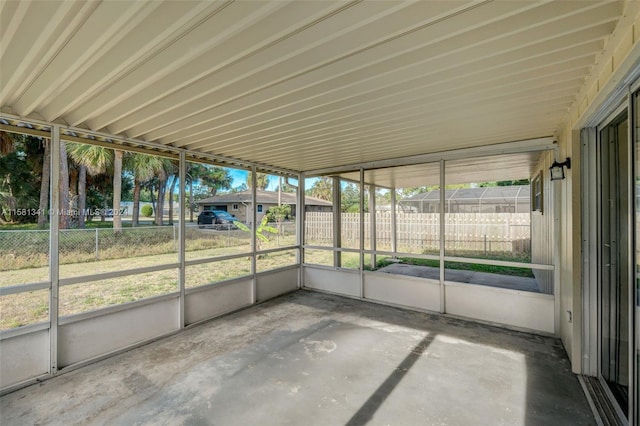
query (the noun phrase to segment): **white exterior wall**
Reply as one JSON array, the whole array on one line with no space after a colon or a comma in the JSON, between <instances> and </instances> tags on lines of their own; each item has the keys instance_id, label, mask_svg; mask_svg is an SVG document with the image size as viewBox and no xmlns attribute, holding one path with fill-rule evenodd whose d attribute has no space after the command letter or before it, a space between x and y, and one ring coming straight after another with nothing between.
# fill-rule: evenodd
<instances>
[{"instance_id":1,"label":"white exterior wall","mask_svg":"<svg viewBox=\"0 0 640 426\"><path fill-rule=\"evenodd\" d=\"M554 209L555 205L552 191L554 188L550 179L549 168L553 160L553 152L545 152L538 164L532 178L536 177L541 171L543 186L543 212L535 211L531 211L531 249L532 263L543 264L554 264ZM533 269L533 271L542 293L549 294L554 294L554 271Z\"/></svg>"},{"instance_id":2,"label":"white exterior wall","mask_svg":"<svg viewBox=\"0 0 640 426\"><path fill-rule=\"evenodd\" d=\"M581 245L582 241L581 226L581 152L580 129L604 110L612 107L611 98L621 90L625 91L625 78L637 67L640 56L640 9L631 2L624 17L607 43L605 49L597 59L597 63L571 108L567 117L556 136L559 144L558 159L571 158L572 168L566 171L567 178L557 183L555 187L557 191L556 200L559 204L559 223L556 231L560 237L559 248L556 258L556 293L559 298L559 334L571 360L573 372L582 373L582 256Z\"/></svg>"}]
</instances>

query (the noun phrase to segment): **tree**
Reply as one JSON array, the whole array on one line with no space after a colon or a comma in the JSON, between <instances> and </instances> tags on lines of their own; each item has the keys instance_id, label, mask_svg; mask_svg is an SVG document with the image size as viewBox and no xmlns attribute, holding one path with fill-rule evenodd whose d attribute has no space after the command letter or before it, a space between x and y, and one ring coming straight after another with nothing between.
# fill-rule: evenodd
<instances>
[{"instance_id":1,"label":"tree","mask_svg":"<svg viewBox=\"0 0 640 426\"><path fill-rule=\"evenodd\" d=\"M315 181L310 189L306 191L307 195L328 201L332 201L333 187L333 179L330 177L320 177Z\"/></svg>"},{"instance_id":2,"label":"tree","mask_svg":"<svg viewBox=\"0 0 640 426\"><path fill-rule=\"evenodd\" d=\"M158 171L156 176L157 178L157 188L158 192L157 197L157 205L155 209L155 225L159 226L163 225L163 220L164 206L166 186L168 177L166 165L159 170Z\"/></svg>"},{"instance_id":3,"label":"tree","mask_svg":"<svg viewBox=\"0 0 640 426\"><path fill-rule=\"evenodd\" d=\"M206 169L202 164L190 162L187 162L186 167L186 182L189 186L189 221L194 222L193 215L196 207L194 197L194 183L200 180L205 173Z\"/></svg>"},{"instance_id":4,"label":"tree","mask_svg":"<svg viewBox=\"0 0 640 426\"><path fill-rule=\"evenodd\" d=\"M59 229L67 229L69 224L69 219L68 210L70 209L69 190L69 178L68 155L65 141L60 141L60 158L59 181L58 187L59 193L59 206L62 211L58 212L59 219Z\"/></svg>"},{"instance_id":5,"label":"tree","mask_svg":"<svg viewBox=\"0 0 640 426\"><path fill-rule=\"evenodd\" d=\"M269 208L265 216L269 222L276 222L278 231L280 234L282 231L282 224L285 219L291 214L291 205L287 204L276 206Z\"/></svg>"},{"instance_id":6,"label":"tree","mask_svg":"<svg viewBox=\"0 0 640 426\"><path fill-rule=\"evenodd\" d=\"M268 216L264 215L263 219L255 231L256 237L256 249L257 251L261 250L261 242L269 242L269 238L264 234L268 233L273 234L278 234L278 229L272 227L268 225ZM241 222L237 221L239 222L235 222L236 226L240 229L247 232L251 232L251 229Z\"/></svg>"},{"instance_id":7,"label":"tree","mask_svg":"<svg viewBox=\"0 0 640 426\"><path fill-rule=\"evenodd\" d=\"M114 157L112 150L100 146L69 142L67 145L67 151L70 158L79 166L78 189L78 228L84 228L87 193L87 174L94 175L104 174L113 163Z\"/></svg>"},{"instance_id":8,"label":"tree","mask_svg":"<svg viewBox=\"0 0 640 426\"><path fill-rule=\"evenodd\" d=\"M428 187L411 187L401 188L399 191L399 198L402 199L408 198L418 194L425 193L429 191Z\"/></svg>"},{"instance_id":9,"label":"tree","mask_svg":"<svg viewBox=\"0 0 640 426\"><path fill-rule=\"evenodd\" d=\"M11 134L6 139L11 142L11 147L8 142L2 148L6 154L0 156L0 205L1 209L0 222L28 222L34 220L30 215L19 213L19 210L26 209L35 209L38 202L38 198L36 192L37 182L28 158L26 143L27 139L20 136Z\"/></svg>"},{"instance_id":10,"label":"tree","mask_svg":"<svg viewBox=\"0 0 640 426\"><path fill-rule=\"evenodd\" d=\"M15 152L15 148L14 137L8 133L4 132L5 131L0 131L0 154L5 155Z\"/></svg>"},{"instance_id":11,"label":"tree","mask_svg":"<svg viewBox=\"0 0 640 426\"><path fill-rule=\"evenodd\" d=\"M155 156L134 153L128 156L127 167L133 174L134 176L133 203L132 220L132 226L138 226L139 222L139 210L142 186L149 181L165 166L162 158Z\"/></svg>"},{"instance_id":12,"label":"tree","mask_svg":"<svg viewBox=\"0 0 640 426\"><path fill-rule=\"evenodd\" d=\"M359 208L360 200L359 191L358 187L354 184L350 183L346 183L343 187L341 193L341 212L359 212Z\"/></svg>"},{"instance_id":13,"label":"tree","mask_svg":"<svg viewBox=\"0 0 640 426\"><path fill-rule=\"evenodd\" d=\"M269 183L269 175L268 175L264 173L257 172L256 175L256 185L257 189L264 190L268 187ZM247 187L250 188L252 187L252 172L248 172L247 177Z\"/></svg>"},{"instance_id":14,"label":"tree","mask_svg":"<svg viewBox=\"0 0 640 426\"><path fill-rule=\"evenodd\" d=\"M245 183L244 183L232 188L230 192L233 193L245 192L246 191L249 189Z\"/></svg>"},{"instance_id":15,"label":"tree","mask_svg":"<svg viewBox=\"0 0 640 426\"><path fill-rule=\"evenodd\" d=\"M201 183L209 188L211 196L216 196L218 191L230 189L233 181L233 179L229 170L225 168L213 166L214 167L206 167L206 170L200 178Z\"/></svg>"},{"instance_id":16,"label":"tree","mask_svg":"<svg viewBox=\"0 0 640 426\"><path fill-rule=\"evenodd\" d=\"M49 194L50 170L51 151L50 140L48 139L43 139L44 153L42 164L41 183L39 200L38 219L38 228L45 228L48 220Z\"/></svg>"},{"instance_id":17,"label":"tree","mask_svg":"<svg viewBox=\"0 0 640 426\"><path fill-rule=\"evenodd\" d=\"M296 187L294 186L289 185L285 183L281 186L281 189L279 185L276 189L276 191L280 190L280 189L285 193L296 193Z\"/></svg>"}]
</instances>

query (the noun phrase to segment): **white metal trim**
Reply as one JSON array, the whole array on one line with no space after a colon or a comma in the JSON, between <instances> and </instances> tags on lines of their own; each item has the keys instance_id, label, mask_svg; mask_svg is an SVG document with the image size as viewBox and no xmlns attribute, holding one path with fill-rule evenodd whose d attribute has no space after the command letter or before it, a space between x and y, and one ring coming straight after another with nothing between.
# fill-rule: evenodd
<instances>
[{"instance_id":1,"label":"white metal trim","mask_svg":"<svg viewBox=\"0 0 640 426\"><path fill-rule=\"evenodd\" d=\"M359 268L360 272L359 283L359 295L361 298L364 297L364 279L363 275L364 267L364 247L365 249L364 240L365 236L364 213L364 169L361 168L359 172L360 177L359 188L359 202L360 206L359 211L359 221L360 219L359 228Z\"/></svg>"},{"instance_id":2,"label":"white metal trim","mask_svg":"<svg viewBox=\"0 0 640 426\"><path fill-rule=\"evenodd\" d=\"M185 204L186 196L185 192L186 184L186 160L184 152L180 152L179 161L179 203L180 207L179 218L179 243L178 258L179 262L178 281L179 298L178 321L178 328L182 330L185 326L185 302L186 268L185 264L186 256L186 215ZM191 204L188 209L192 209Z\"/></svg>"},{"instance_id":3,"label":"white metal trim","mask_svg":"<svg viewBox=\"0 0 640 426\"><path fill-rule=\"evenodd\" d=\"M597 342L598 338L597 297L597 284L598 276L597 263L589 260L598 258L597 237L597 197L596 148L597 130L593 127L581 129L581 158L582 197L581 201L582 215L582 350L582 373L591 376L596 376L598 372L598 351Z\"/></svg>"},{"instance_id":4,"label":"white metal trim","mask_svg":"<svg viewBox=\"0 0 640 426\"><path fill-rule=\"evenodd\" d=\"M41 290L50 288L50 282L42 282L23 284L16 285L5 287L0 287L0 296L4 296L26 292Z\"/></svg>"},{"instance_id":5,"label":"white metal trim","mask_svg":"<svg viewBox=\"0 0 640 426\"><path fill-rule=\"evenodd\" d=\"M445 281L444 283L445 287L453 287L468 288L479 289L483 291L507 294L514 295L520 297L527 297L539 299L544 300L553 300L555 299L554 295L512 289L499 287L496 287L478 284L457 282L451 281Z\"/></svg>"},{"instance_id":6,"label":"white metal trim","mask_svg":"<svg viewBox=\"0 0 640 426\"><path fill-rule=\"evenodd\" d=\"M554 265L541 264L533 263L528 263L505 261L486 259L467 258L463 257L444 256L444 261L448 261L478 264L500 266L523 268L531 269L552 270L556 269Z\"/></svg>"},{"instance_id":7,"label":"white metal trim","mask_svg":"<svg viewBox=\"0 0 640 426\"><path fill-rule=\"evenodd\" d=\"M60 286L64 286L108 279L153 272L171 269L178 269L181 265L178 263L173 263L171 264L159 265L125 270L108 272L104 273L84 276L65 278L59 280Z\"/></svg>"},{"instance_id":8,"label":"white metal trim","mask_svg":"<svg viewBox=\"0 0 640 426\"><path fill-rule=\"evenodd\" d=\"M358 253L361 251L358 249L348 248L338 247L322 246L308 245L304 245L305 250L306 249L313 250L324 250L338 252L345 252Z\"/></svg>"},{"instance_id":9,"label":"white metal trim","mask_svg":"<svg viewBox=\"0 0 640 426\"><path fill-rule=\"evenodd\" d=\"M0 330L0 341L9 339L45 330L49 330L49 321L24 326L11 329Z\"/></svg>"},{"instance_id":10,"label":"white metal trim","mask_svg":"<svg viewBox=\"0 0 640 426\"><path fill-rule=\"evenodd\" d=\"M470 148L459 149L419 155L369 162L348 165L328 168L304 171L307 175L312 176L330 175L345 172L353 172L357 171L361 168L367 170L419 164L436 162L442 160L466 159L470 158L529 152L550 150L555 148L553 136L511 142Z\"/></svg>"},{"instance_id":11,"label":"white metal trim","mask_svg":"<svg viewBox=\"0 0 640 426\"><path fill-rule=\"evenodd\" d=\"M255 276L260 277L272 275L276 273L295 269L299 268L300 266L296 264L297 265L289 265L263 271L257 272Z\"/></svg>"},{"instance_id":12,"label":"white metal trim","mask_svg":"<svg viewBox=\"0 0 640 426\"><path fill-rule=\"evenodd\" d=\"M441 159L439 164L440 168L439 185L439 244L439 265L440 287L440 310L442 314L446 313L446 293L444 285L446 275L445 274L445 239L446 237L445 208L446 179L445 160Z\"/></svg>"},{"instance_id":13,"label":"white metal trim","mask_svg":"<svg viewBox=\"0 0 640 426\"><path fill-rule=\"evenodd\" d=\"M212 283L209 283L198 286L184 289L187 296L188 295L200 292L210 290L214 288L219 287L230 285L238 283L245 283L251 281L252 277L251 275L245 275L239 277L233 278Z\"/></svg>"},{"instance_id":14,"label":"white metal trim","mask_svg":"<svg viewBox=\"0 0 640 426\"><path fill-rule=\"evenodd\" d=\"M392 204L391 229L392 238L391 245L391 252L397 252L397 202L396 189L395 187L391 189L391 206Z\"/></svg>"},{"instance_id":15,"label":"white metal trim","mask_svg":"<svg viewBox=\"0 0 640 426\"><path fill-rule=\"evenodd\" d=\"M205 258L200 259L186 260L185 262L185 266L190 266L208 263L213 263L219 261L231 260L244 257L253 256L251 252L245 252L247 253L242 253L222 256Z\"/></svg>"},{"instance_id":16,"label":"white metal trim","mask_svg":"<svg viewBox=\"0 0 640 426\"><path fill-rule=\"evenodd\" d=\"M123 311L151 304L162 301L179 298L179 292L174 292L146 298L131 302L128 302L97 309L86 312L60 317L59 325L66 325L82 321L93 318L104 316Z\"/></svg>"},{"instance_id":17,"label":"white metal trim","mask_svg":"<svg viewBox=\"0 0 640 426\"><path fill-rule=\"evenodd\" d=\"M291 245L289 246L284 246L276 248L261 250L256 252L256 254L268 254L283 251L294 250L300 248L296 245Z\"/></svg>"},{"instance_id":18,"label":"white metal trim","mask_svg":"<svg viewBox=\"0 0 640 426\"><path fill-rule=\"evenodd\" d=\"M49 309L50 331L50 374L56 375L58 366L58 334L59 284L59 226L58 213L60 210L60 200L58 187L60 179L60 150L61 146L60 137L60 125L54 125L51 130L50 149L51 153L50 158L50 180L49 184L50 188L50 208L53 214L49 214L50 227L49 258L49 268L51 285Z\"/></svg>"},{"instance_id":19,"label":"white metal trim","mask_svg":"<svg viewBox=\"0 0 640 426\"><path fill-rule=\"evenodd\" d=\"M639 383L637 373L637 359L635 346L637 345L635 321L636 289L636 243L635 238L636 234L636 201L635 176L636 170L635 165L636 139L636 127L640 123L636 123L636 110L634 100L634 95L629 85L627 98L628 138L628 152L627 152L629 176L627 180L627 190L629 194L627 209L629 213L627 226L631 236L628 240L628 275L629 279L628 292L628 299L629 303L628 310L628 353L629 375L628 380L629 388L627 409L629 424L638 424L636 401Z\"/></svg>"},{"instance_id":20,"label":"white metal trim","mask_svg":"<svg viewBox=\"0 0 640 426\"><path fill-rule=\"evenodd\" d=\"M251 263L252 284L251 289L251 304L255 304L257 300L257 282L256 278L257 268L257 231L258 227L257 218L257 168L252 165L251 172L251 187L252 192L251 197L252 215L251 246L252 250Z\"/></svg>"},{"instance_id":21,"label":"white metal trim","mask_svg":"<svg viewBox=\"0 0 640 426\"><path fill-rule=\"evenodd\" d=\"M298 290L302 287L304 279L302 271L302 267L305 255L304 252L305 230L306 217L305 198L305 176L303 172L298 178L296 216L296 229L297 233L296 238L296 244L299 249L297 261L299 267L298 286Z\"/></svg>"},{"instance_id":22,"label":"white metal trim","mask_svg":"<svg viewBox=\"0 0 640 426\"><path fill-rule=\"evenodd\" d=\"M40 383L45 380L55 377L50 374L44 374L21 382L8 386L4 388L0 389L0 397L16 391L21 389L35 384Z\"/></svg>"}]
</instances>

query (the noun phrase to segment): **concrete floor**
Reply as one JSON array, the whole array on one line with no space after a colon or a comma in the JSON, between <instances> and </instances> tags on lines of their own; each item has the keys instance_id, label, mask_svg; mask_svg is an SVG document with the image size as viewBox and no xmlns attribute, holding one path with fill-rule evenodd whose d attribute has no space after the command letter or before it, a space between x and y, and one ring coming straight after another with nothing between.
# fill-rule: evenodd
<instances>
[{"instance_id":1,"label":"concrete floor","mask_svg":"<svg viewBox=\"0 0 640 426\"><path fill-rule=\"evenodd\" d=\"M445 269L445 280L455 282L466 283L524 291L540 293L536 278L531 278L490 273L461 270ZM379 269L378 272L405 275L432 279L436 280L440 280L440 272L439 268L426 266L410 265L397 263L389 265Z\"/></svg>"},{"instance_id":2,"label":"concrete floor","mask_svg":"<svg viewBox=\"0 0 640 426\"><path fill-rule=\"evenodd\" d=\"M3 426L46 424L170 425L175 424L202 425L564 425L595 424L577 378L570 372L569 362L558 339L527 334L434 315L418 313L314 292L300 291L193 328L178 334L0 398L0 422Z\"/></svg>"}]
</instances>

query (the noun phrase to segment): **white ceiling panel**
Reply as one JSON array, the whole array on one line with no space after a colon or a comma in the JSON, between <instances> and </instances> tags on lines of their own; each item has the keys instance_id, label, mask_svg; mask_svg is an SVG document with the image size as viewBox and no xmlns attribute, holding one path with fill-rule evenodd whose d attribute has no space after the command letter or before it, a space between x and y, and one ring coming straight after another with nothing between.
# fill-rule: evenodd
<instances>
[{"instance_id":1,"label":"white ceiling panel","mask_svg":"<svg viewBox=\"0 0 640 426\"><path fill-rule=\"evenodd\" d=\"M290 1L30 1L0 2L0 109L22 119L39 119L138 140L292 170L303 171L549 136L557 132L629 4L623 1Z\"/></svg>"}]
</instances>

